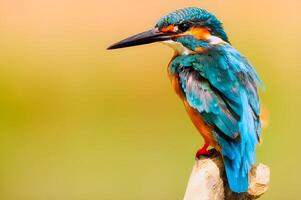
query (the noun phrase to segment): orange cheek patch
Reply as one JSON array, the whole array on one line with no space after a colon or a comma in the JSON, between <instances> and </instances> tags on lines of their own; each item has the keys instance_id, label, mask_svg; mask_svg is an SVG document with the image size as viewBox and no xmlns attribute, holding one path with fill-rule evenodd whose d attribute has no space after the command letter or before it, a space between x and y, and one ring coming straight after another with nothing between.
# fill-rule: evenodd
<instances>
[{"instance_id":1,"label":"orange cheek patch","mask_svg":"<svg viewBox=\"0 0 301 200\"><path fill-rule=\"evenodd\" d=\"M209 29L207 28L194 27L196 28L192 28L189 32L189 34L200 40L208 39L210 36L211 35Z\"/></svg>"},{"instance_id":2,"label":"orange cheek patch","mask_svg":"<svg viewBox=\"0 0 301 200\"><path fill-rule=\"evenodd\" d=\"M166 27L164 27L160 30L165 33L170 32L174 32L174 25L170 25Z\"/></svg>"}]
</instances>

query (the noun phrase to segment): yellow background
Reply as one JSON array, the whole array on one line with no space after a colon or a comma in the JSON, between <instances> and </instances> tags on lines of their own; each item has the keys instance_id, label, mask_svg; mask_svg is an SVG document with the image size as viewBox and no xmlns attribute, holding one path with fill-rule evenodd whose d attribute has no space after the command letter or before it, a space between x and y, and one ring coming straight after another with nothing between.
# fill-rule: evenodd
<instances>
[{"instance_id":1,"label":"yellow background","mask_svg":"<svg viewBox=\"0 0 301 200\"><path fill-rule=\"evenodd\" d=\"M173 200L182 198L194 160L195 151L203 144L202 140L186 115L182 104L173 92L166 74L166 67L173 53L167 46L157 44L107 52L105 47L130 35L150 29L160 17L176 9L189 6L203 7L215 13L224 23L232 44L251 60L266 85L266 92L261 92L262 101L269 110L270 125L263 133L263 145L258 148L258 161L270 165L272 172L270 189L262 199L300 199L300 146L301 60L300 51L301 19L300 10L301 4L299 0L254 0L250 1L232 0L178 0L168 1L108 0L0 0L0 200L73 200L114 199Z\"/></svg>"}]
</instances>

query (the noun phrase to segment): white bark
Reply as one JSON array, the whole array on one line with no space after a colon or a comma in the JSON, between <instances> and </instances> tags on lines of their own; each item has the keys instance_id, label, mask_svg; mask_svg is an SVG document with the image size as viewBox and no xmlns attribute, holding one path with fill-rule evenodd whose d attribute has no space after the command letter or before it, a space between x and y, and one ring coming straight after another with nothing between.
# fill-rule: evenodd
<instances>
[{"instance_id":1,"label":"white bark","mask_svg":"<svg viewBox=\"0 0 301 200\"><path fill-rule=\"evenodd\" d=\"M184 200L248 200L257 199L267 191L269 186L270 178L270 169L266 165L260 164L252 168L249 177L249 188L248 193L239 193L241 194L234 193L229 189L224 170L223 162L222 159L218 153L214 152L210 157L203 157L199 160L197 160L193 168L184 197Z\"/></svg>"}]
</instances>

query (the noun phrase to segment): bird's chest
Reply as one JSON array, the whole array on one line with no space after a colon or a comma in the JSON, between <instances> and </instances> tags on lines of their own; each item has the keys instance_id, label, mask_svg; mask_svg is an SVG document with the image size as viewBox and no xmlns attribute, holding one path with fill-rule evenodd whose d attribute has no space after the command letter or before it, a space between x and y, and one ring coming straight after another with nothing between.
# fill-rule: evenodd
<instances>
[{"instance_id":1,"label":"bird's chest","mask_svg":"<svg viewBox=\"0 0 301 200\"><path fill-rule=\"evenodd\" d=\"M195 109L190 106L185 96L181 87L181 83L179 82L179 78L178 74L170 74L169 72L169 76L171 80L172 86L177 95L180 97L183 102L185 108L190 118L193 123L205 140L208 143L212 146L216 147L218 146L216 142L213 140L212 133L212 127L209 126L203 119L199 112Z\"/></svg>"}]
</instances>

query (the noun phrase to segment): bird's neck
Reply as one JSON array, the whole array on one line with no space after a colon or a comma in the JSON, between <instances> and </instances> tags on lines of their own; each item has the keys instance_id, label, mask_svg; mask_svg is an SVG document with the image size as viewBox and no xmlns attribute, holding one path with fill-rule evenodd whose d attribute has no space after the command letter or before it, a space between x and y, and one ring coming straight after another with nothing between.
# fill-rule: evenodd
<instances>
[{"instance_id":1,"label":"bird's neck","mask_svg":"<svg viewBox=\"0 0 301 200\"><path fill-rule=\"evenodd\" d=\"M182 44L182 43L171 40L166 40L168 41L164 41L163 44L165 44L174 49L175 52L175 56L180 55L187 55L194 54L195 52L189 49Z\"/></svg>"},{"instance_id":2,"label":"bird's neck","mask_svg":"<svg viewBox=\"0 0 301 200\"><path fill-rule=\"evenodd\" d=\"M171 78L175 75L179 73L183 67L191 67L196 63L200 62L200 59L204 61L205 60L210 61L208 60L214 61L219 60L219 57L225 54L220 53L223 52L227 55L227 51L223 49L233 50L230 44L217 37L213 36L206 41L194 40L187 40L189 39L184 37L180 40L176 41L169 41L167 44L175 50L175 54L170 62L168 66L168 73Z\"/></svg>"},{"instance_id":3,"label":"bird's neck","mask_svg":"<svg viewBox=\"0 0 301 200\"><path fill-rule=\"evenodd\" d=\"M186 36L188 37L182 37L175 40L169 40L162 42L165 44L169 46L175 50L175 55L189 55L199 53L201 53L209 49L215 47L213 46L225 43L227 43L220 38L215 36L211 36L207 41L198 40L191 36Z\"/></svg>"}]
</instances>

